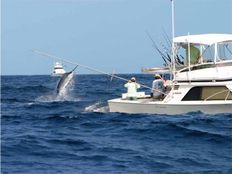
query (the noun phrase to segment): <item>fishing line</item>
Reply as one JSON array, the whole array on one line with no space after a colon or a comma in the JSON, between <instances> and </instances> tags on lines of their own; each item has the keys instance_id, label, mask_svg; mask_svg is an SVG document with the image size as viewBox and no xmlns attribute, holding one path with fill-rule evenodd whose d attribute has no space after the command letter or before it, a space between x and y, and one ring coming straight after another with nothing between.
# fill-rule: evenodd
<instances>
[{"instance_id":1,"label":"fishing line","mask_svg":"<svg viewBox=\"0 0 232 174\"><path fill-rule=\"evenodd\" d=\"M89 70L92 71L107 75L108 76L122 80L128 82L128 79L124 78L114 74L110 74L103 71L99 70L95 68L90 67L82 64L72 62L66 59L61 58L47 53L36 50L31 50L34 52L38 54L42 55L46 57L58 59L63 61L64 62L77 66L79 66ZM146 85L139 83L140 85L141 86L148 89L152 90L152 89L152 88ZM166 95L168 95L163 92L155 89L153 89L154 90L163 94ZM76 66L74 69L75 71Z\"/></svg>"}]
</instances>

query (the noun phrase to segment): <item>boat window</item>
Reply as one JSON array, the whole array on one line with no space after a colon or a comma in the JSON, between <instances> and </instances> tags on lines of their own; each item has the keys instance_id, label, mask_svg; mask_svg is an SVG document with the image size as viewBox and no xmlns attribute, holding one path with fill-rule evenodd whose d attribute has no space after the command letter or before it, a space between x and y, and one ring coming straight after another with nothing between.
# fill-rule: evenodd
<instances>
[{"instance_id":1,"label":"boat window","mask_svg":"<svg viewBox=\"0 0 232 174\"><path fill-rule=\"evenodd\" d=\"M201 51L202 53L200 46L196 44L192 44L192 43L188 45L189 44L184 43L180 43L178 49L177 47L178 51L177 57L182 58L184 59L179 61L182 62L183 60L183 65L188 65L188 54L190 57L190 64L192 65L200 63L201 59Z\"/></svg>"},{"instance_id":2,"label":"boat window","mask_svg":"<svg viewBox=\"0 0 232 174\"><path fill-rule=\"evenodd\" d=\"M214 62L214 48L215 50L214 45L210 46L202 46L202 54L201 55L202 59L202 63L207 63Z\"/></svg>"},{"instance_id":3,"label":"boat window","mask_svg":"<svg viewBox=\"0 0 232 174\"><path fill-rule=\"evenodd\" d=\"M213 45L205 45L189 44L191 45L185 44L179 44L177 48L178 52L177 55L184 58L184 65L188 65L188 51L190 48L190 64L192 65L204 63L209 63L214 62L215 47L214 43ZM217 57L216 61L221 62L219 61L228 60L232 60L232 43L230 42L224 42L222 43L218 43L217 46Z\"/></svg>"},{"instance_id":4,"label":"boat window","mask_svg":"<svg viewBox=\"0 0 232 174\"><path fill-rule=\"evenodd\" d=\"M182 100L183 101L188 101L205 100L232 100L232 93L229 89L224 86L204 86L202 87L194 87L191 89L189 91L184 97Z\"/></svg>"},{"instance_id":5,"label":"boat window","mask_svg":"<svg viewBox=\"0 0 232 174\"><path fill-rule=\"evenodd\" d=\"M218 61L223 60L232 60L232 43L220 43L222 44L218 44Z\"/></svg>"}]
</instances>

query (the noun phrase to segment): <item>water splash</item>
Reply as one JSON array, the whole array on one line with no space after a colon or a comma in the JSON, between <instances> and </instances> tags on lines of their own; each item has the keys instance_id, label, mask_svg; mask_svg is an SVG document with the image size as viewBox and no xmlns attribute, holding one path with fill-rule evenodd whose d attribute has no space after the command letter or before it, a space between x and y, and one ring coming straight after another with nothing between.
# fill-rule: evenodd
<instances>
[{"instance_id":1,"label":"water splash","mask_svg":"<svg viewBox=\"0 0 232 174\"><path fill-rule=\"evenodd\" d=\"M60 89L59 93L57 95L57 91L55 89L52 94L44 95L39 97L35 99L35 102L55 102L72 101L80 101L80 99L75 97L72 92L73 91L75 82L73 77L74 77L73 73L72 73L65 82Z\"/></svg>"},{"instance_id":2,"label":"water splash","mask_svg":"<svg viewBox=\"0 0 232 174\"><path fill-rule=\"evenodd\" d=\"M73 101L74 102L80 101L80 99L72 96L69 94L64 95L60 96L62 95L50 94L52 95L47 95L41 96L35 99L35 102L45 103L56 102Z\"/></svg>"},{"instance_id":3,"label":"water splash","mask_svg":"<svg viewBox=\"0 0 232 174\"><path fill-rule=\"evenodd\" d=\"M100 112L104 113L109 112L109 107L107 106L103 106L103 103L101 102L97 102L92 105L85 107L85 112Z\"/></svg>"}]
</instances>

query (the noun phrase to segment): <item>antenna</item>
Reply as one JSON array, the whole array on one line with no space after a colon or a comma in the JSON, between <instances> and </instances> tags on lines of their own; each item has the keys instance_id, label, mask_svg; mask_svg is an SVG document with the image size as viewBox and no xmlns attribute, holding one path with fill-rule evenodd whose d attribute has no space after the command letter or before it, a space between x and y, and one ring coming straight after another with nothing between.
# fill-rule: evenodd
<instances>
[{"instance_id":1,"label":"antenna","mask_svg":"<svg viewBox=\"0 0 232 174\"><path fill-rule=\"evenodd\" d=\"M171 0L172 4L172 67L173 75L173 79L175 79L175 52L174 48L175 50L174 45L174 39L175 33L174 35L175 29L174 22L175 24L174 17L174 0Z\"/></svg>"}]
</instances>

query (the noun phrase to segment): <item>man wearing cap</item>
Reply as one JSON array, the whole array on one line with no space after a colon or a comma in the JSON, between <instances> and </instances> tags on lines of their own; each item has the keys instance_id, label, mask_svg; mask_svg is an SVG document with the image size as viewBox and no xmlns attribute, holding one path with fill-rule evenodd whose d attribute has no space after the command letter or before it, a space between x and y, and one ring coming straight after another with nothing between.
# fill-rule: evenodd
<instances>
[{"instance_id":1,"label":"man wearing cap","mask_svg":"<svg viewBox=\"0 0 232 174\"><path fill-rule=\"evenodd\" d=\"M164 91L164 82L160 75L159 74L155 74L155 79L152 84L151 97L155 99L161 99L163 95Z\"/></svg>"},{"instance_id":2,"label":"man wearing cap","mask_svg":"<svg viewBox=\"0 0 232 174\"><path fill-rule=\"evenodd\" d=\"M136 84L136 80L135 77L133 77L124 85L127 89L127 97L132 100L135 99L136 99L137 93L137 89L141 87L140 86L137 82Z\"/></svg>"}]
</instances>

